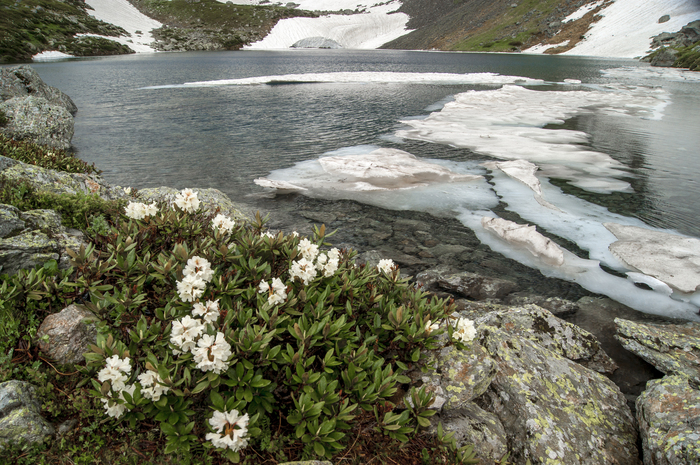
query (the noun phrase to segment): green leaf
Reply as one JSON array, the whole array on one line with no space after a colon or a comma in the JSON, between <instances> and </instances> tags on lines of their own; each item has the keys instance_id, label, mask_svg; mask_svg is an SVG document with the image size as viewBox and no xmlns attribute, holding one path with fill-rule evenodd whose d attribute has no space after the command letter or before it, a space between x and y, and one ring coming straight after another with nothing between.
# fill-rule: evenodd
<instances>
[{"instance_id":1,"label":"green leaf","mask_svg":"<svg viewBox=\"0 0 700 465\"><path fill-rule=\"evenodd\" d=\"M318 456L323 457L325 456L325 449L321 442L314 442L314 446L313 444L314 450L315 452Z\"/></svg>"}]
</instances>

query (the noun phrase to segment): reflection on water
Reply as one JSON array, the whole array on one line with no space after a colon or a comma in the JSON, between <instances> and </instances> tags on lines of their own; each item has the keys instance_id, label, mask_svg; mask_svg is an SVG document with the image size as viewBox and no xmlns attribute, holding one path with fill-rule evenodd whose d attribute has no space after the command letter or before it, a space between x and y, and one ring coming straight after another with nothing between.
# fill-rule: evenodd
<instances>
[{"instance_id":1,"label":"reflection on water","mask_svg":"<svg viewBox=\"0 0 700 465\"><path fill-rule=\"evenodd\" d=\"M661 120L606 113L591 107L558 125L546 126L589 134L580 142L586 150L600 152L616 162L614 181L628 183L634 192L618 191L599 193L572 185L582 180L562 169L552 172L551 186L624 216L641 219L652 226L700 237L698 188L700 134L695 127L700 91L697 84L665 80L664 76L644 74L645 67L637 63L567 57L377 51L295 51L162 54L34 64L43 79L72 96L79 108L73 142L80 157L101 167L108 182L140 188L167 185L178 188L195 186L217 188L251 207L273 212L274 226L301 227L310 222L324 222L347 230L342 239L359 247L391 247L394 252L417 258L417 264L404 257L404 264L413 270L433 264L431 260L450 261L448 253L439 254L423 244L417 246L394 227L389 235L378 226L340 216L339 209L353 203L313 201L315 214L300 213L298 196L269 198L269 193L254 184L253 180L342 148L369 145L398 148L423 158L475 164L494 159L475 148L458 148L442 143L397 139L395 135L413 117L424 118L466 91L496 89L501 86L422 83L331 83L148 89L143 87L176 85L188 82L289 74L349 72L360 73L468 73L491 72L561 83L566 79L582 80L582 86L551 85L537 86L537 91L597 90L602 93L625 89L634 94L640 81L651 93L662 91L669 96ZM603 75L600 69L630 66L631 72ZM506 276L512 266L496 265L498 254L485 259ZM455 264L463 268L476 259L459 254ZM437 222L429 224L432 234L447 242ZM632 114L640 109L629 104L623 111ZM594 175L601 166L591 165L586 168ZM459 123L470 129L470 117ZM470 253L489 248L478 244ZM562 246L568 242L550 233ZM513 158L520 158L515 145ZM488 105L477 111L488 112Z\"/></svg>"}]
</instances>

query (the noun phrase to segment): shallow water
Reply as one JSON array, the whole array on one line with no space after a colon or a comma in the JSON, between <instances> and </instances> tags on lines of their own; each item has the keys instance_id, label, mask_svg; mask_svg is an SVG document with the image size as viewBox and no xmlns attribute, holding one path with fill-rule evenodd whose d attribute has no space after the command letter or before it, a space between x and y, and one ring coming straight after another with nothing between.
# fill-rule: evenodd
<instances>
[{"instance_id":1,"label":"shallow water","mask_svg":"<svg viewBox=\"0 0 700 465\"><path fill-rule=\"evenodd\" d=\"M159 54L34 64L42 79L70 95L79 107L73 143L80 157L101 167L108 182L125 186L216 187L253 209L273 212L271 226L308 231L309 223L325 223L339 229L338 240L361 249L386 249L410 274L440 263L517 280L523 291L576 298L590 293L575 284L544 278L540 272L507 259L479 241L471 230L455 218L474 212L538 225L538 229L583 259L605 254L606 244L598 251L575 234L585 220L567 229L538 218L506 180L479 165L488 160L528 157L540 166L539 178L546 193L559 201L571 194L581 203L579 218L587 219L599 206L627 221L700 238L699 206L700 138L695 111L700 105L700 81L654 70L636 62L568 57L386 51L298 51L282 52L238 52ZM310 193L316 199L297 195L275 196L252 181L267 176L288 179L309 174L309 163L330 152L361 153L380 147L396 148L461 172L486 176L472 193L444 184L402 193L353 193L335 189ZM597 158L555 163L540 158L553 150L561 155L598 153ZM422 218L419 229L394 228L392 218ZM461 81L427 79L428 73L471 73ZM273 83L252 85L243 79L266 77ZM661 311L689 318L693 309ZM472 73L499 73L485 81ZM447 110L459 103L468 107L455 113ZM461 102L470 90L477 99ZM437 250L434 243L459 247ZM511 93L502 81L517 85ZM205 80L205 85L182 85ZM557 203L571 209L572 202ZM511 139L520 130L524 137ZM352 77L340 79L340 71Z\"/></svg>"}]
</instances>

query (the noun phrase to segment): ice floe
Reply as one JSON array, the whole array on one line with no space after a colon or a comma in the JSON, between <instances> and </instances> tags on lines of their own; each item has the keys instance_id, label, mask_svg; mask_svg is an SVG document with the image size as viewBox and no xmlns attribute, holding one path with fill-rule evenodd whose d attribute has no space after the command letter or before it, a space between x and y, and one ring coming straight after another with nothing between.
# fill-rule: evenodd
<instances>
[{"instance_id":1,"label":"ice floe","mask_svg":"<svg viewBox=\"0 0 700 465\"><path fill-rule=\"evenodd\" d=\"M633 67L629 67L611 68L601 71L604 76L617 79L625 79L637 83L641 80L653 80L657 82L660 80L664 81L685 82L696 84L700 81L700 73L684 69L661 67L654 67L648 66L644 67L638 66Z\"/></svg>"},{"instance_id":2,"label":"ice floe","mask_svg":"<svg viewBox=\"0 0 700 465\"><path fill-rule=\"evenodd\" d=\"M617 241L610 245L611 252L628 266L660 281L683 293L693 293L700 289L700 240L694 238L632 226L605 222L604 226L616 236Z\"/></svg>"},{"instance_id":3,"label":"ice floe","mask_svg":"<svg viewBox=\"0 0 700 465\"><path fill-rule=\"evenodd\" d=\"M646 87L618 86L611 85L602 90L582 91L536 91L513 85L506 85L499 89L484 91L471 91L459 94L440 111L431 114L426 118L401 121L408 127L395 132L398 137L450 145L465 148L503 160L522 159L543 166L582 189L598 192L629 190L629 184L616 178L625 176L624 166L606 154L594 151L587 147L588 135L584 132L561 129L543 129L547 124L559 124L578 114L596 112L653 119L660 119L669 98L665 90Z\"/></svg>"},{"instance_id":4,"label":"ice floe","mask_svg":"<svg viewBox=\"0 0 700 465\"><path fill-rule=\"evenodd\" d=\"M564 252L556 243L537 232L535 226L518 224L501 218L483 217L481 223L484 229L495 234L507 242L518 247L522 247L529 251L533 256L541 259L546 264L558 267L564 263Z\"/></svg>"},{"instance_id":5,"label":"ice floe","mask_svg":"<svg viewBox=\"0 0 700 465\"><path fill-rule=\"evenodd\" d=\"M516 83L526 85L542 85L546 84L544 80L517 76L502 75L490 72L457 74L458 73L421 73L399 72L334 72L332 73L314 73L258 76L245 78L190 82L170 85L145 87L144 89L152 89L186 87L231 86L285 84L328 83L344 84L359 83L369 83L392 84L396 83L452 85L456 84L499 85Z\"/></svg>"},{"instance_id":6,"label":"ice floe","mask_svg":"<svg viewBox=\"0 0 700 465\"><path fill-rule=\"evenodd\" d=\"M91 34L82 34L92 36L101 37L118 42L129 47L138 53L149 52L156 52L150 45L154 40L150 30L162 27L161 23L143 14L126 0L86 0L86 2L93 10L87 12L92 16L98 19L124 28L131 36L129 37L116 37L98 36Z\"/></svg>"}]
</instances>

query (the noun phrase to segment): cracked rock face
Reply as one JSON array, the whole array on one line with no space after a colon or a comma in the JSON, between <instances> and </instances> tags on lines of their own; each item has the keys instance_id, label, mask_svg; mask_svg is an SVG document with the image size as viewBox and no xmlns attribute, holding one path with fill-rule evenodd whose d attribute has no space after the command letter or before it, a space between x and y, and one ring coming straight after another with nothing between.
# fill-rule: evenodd
<instances>
[{"instance_id":1,"label":"cracked rock face","mask_svg":"<svg viewBox=\"0 0 700 465\"><path fill-rule=\"evenodd\" d=\"M0 446L4 444L16 444L22 441L27 441L31 443L42 442L46 438L54 433L54 427L40 415L41 404L36 395L34 387L30 384L22 381L12 380L0 384Z\"/></svg>"},{"instance_id":2,"label":"cracked rock face","mask_svg":"<svg viewBox=\"0 0 700 465\"><path fill-rule=\"evenodd\" d=\"M477 338L496 362L497 372L488 390L477 402L481 408L496 415L505 429L513 454L510 459L516 463L524 463L528 459L534 464L631 464L639 464L635 423L624 396L609 379L529 340L492 326L481 326Z\"/></svg>"},{"instance_id":3,"label":"cracked rock face","mask_svg":"<svg viewBox=\"0 0 700 465\"><path fill-rule=\"evenodd\" d=\"M637 323L616 317L615 322L617 331L616 338L622 344L624 348L640 357L667 375L682 374L700 386L700 324L691 322L683 325L662 325Z\"/></svg>"},{"instance_id":4,"label":"cracked rock face","mask_svg":"<svg viewBox=\"0 0 700 465\"><path fill-rule=\"evenodd\" d=\"M636 401L637 417L642 439L644 465L683 465L700 463L700 390L696 389L685 376L675 375L648 382L647 389Z\"/></svg>"},{"instance_id":5,"label":"cracked rock face","mask_svg":"<svg viewBox=\"0 0 700 465\"><path fill-rule=\"evenodd\" d=\"M77 363L84 361L83 354L89 350L89 345L96 343L97 328L93 322L97 319L95 315L80 305L73 304L59 312L46 317L37 331L36 336L40 350L60 364ZM43 336L48 336L48 341L41 341Z\"/></svg>"}]
</instances>

